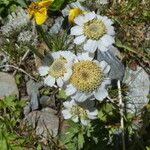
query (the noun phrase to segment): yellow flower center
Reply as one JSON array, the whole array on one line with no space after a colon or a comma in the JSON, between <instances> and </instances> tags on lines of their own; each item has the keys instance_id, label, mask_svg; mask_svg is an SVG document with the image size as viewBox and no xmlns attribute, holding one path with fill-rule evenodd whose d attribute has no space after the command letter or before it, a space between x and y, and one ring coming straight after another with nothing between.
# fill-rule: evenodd
<instances>
[{"instance_id":1,"label":"yellow flower center","mask_svg":"<svg viewBox=\"0 0 150 150\"><path fill-rule=\"evenodd\" d=\"M83 31L84 29L84 35L89 39L97 40L101 38L106 32L106 30L107 32L106 27L103 22L97 19L92 19L94 20L91 20L85 23L84 26Z\"/></svg>"},{"instance_id":2,"label":"yellow flower center","mask_svg":"<svg viewBox=\"0 0 150 150\"><path fill-rule=\"evenodd\" d=\"M73 73L71 77L70 81L79 91L84 92L92 92L99 87L99 86L102 82L103 78L103 74L101 69L99 68L95 62L90 61L86 60L88 61L82 61L74 64L73 67Z\"/></svg>"},{"instance_id":3,"label":"yellow flower center","mask_svg":"<svg viewBox=\"0 0 150 150\"><path fill-rule=\"evenodd\" d=\"M83 118L81 119L86 119L87 118L87 114L84 108L83 108L78 105L74 105L71 110L71 114L74 116L76 116L77 115L80 119Z\"/></svg>"},{"instance_id":4,"label":"yellow flower center","mask_svg":"<svg viewBox=\"0 0 150 150\"><path fill-rule=\"evenodd\" d=\"M81 9L77 8L73 8L75 9L71 9L69 12L68 18L69 22L70 23L74 23L74 21L75 17L76 17L81 14L83 13Z\"/></svg>"},{"instance_id":5,"label":"yellow flower center","mask_svg":"<svg viewBox=\"0 0 150 150\"><path fill-rule=\"evenodd\" d=\"M49 69L49 75L57 79L58 78L64 76L64 75L66 72L65 63L67 62L64 58L60 58L55 60L54 61L52 64Z\"/></svg>"}]
</instances>

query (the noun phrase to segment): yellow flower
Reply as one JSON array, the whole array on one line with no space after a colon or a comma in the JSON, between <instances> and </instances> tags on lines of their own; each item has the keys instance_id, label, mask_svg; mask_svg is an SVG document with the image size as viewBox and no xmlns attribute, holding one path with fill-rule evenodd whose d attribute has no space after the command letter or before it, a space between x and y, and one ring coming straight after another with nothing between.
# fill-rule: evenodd
<instances>
[{"instance_id":1,"label":"yellow flower","mask_svg":"<svg viewBox=\"0 0 150 150\"><path fill-rule=\"evenodd\" d=\"M82 10L78 8L73 8L75 9L71 9L69 12L68 19L69 23L74 23L74 21L75 17L76 17L81 14L83 14L83 11Z\"/></svg>"},{"instance_id":2,"label":"yellow flower","mask_svg":"<svg viewBox=\"0 0 150 150\"><path fill-rule=\"evenodd\" d=\"M27 10L30 16L30 17L34 17L36 24L39 25L43 24L45 22L47 14L47 10L50 5L51 5L54 0L43 0L45 1L37 2L32 2L28 9Z\"/></svg>"}]
</instances>

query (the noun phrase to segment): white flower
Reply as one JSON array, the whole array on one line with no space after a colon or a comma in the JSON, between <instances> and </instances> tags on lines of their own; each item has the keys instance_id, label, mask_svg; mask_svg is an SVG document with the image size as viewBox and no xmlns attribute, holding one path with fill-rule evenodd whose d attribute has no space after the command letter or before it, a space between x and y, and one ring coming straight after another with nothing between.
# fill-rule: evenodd
<instances>
[{"instance_id":1,"label":"white flower","mask_svg":"<svg viewBox=\"0 0 150 150\"><path fill-rule=\"evenodd\" d=\"M106 76L110 70L110 66L104 61L99 62L90 57L89 58L89 53L85 53L78 55L77 58L72 66L72 74L70 78L69 83L65 88L65 92L67 96L71 96L74 99L79 102L82 102L88 99L89 98L93 98L93 97L100 101L101 101L108 96L108 93L106 89L106 85L110 84L110 79L108 78L106 78Z\"/></svg>"},{"instance_id":2,"label":"white flower","mask_svg":"<svg viewBox=\"0 0 150 150\"><path fill-rule=\"evenodd\" d=\"M75 122L81 122L82 125L88 125L90 123L90 119L92 120L97 118L98 111L93 107L94 105L90 103L93 102L94 104L94 101L86 101L86 103L85 102L83 103L77 103L72 99L71 101L67 101L63 103L63 104L65 108L62 112L62 113L64 117L64 119L71 119ZM89 105L89 108L86 106ZM89 104L85 104L87 103L89 103Z\"/></svg>"},{"instance_id":3,"label":"white flower","mask_svg":"<svg viewBox=\"0 0 150 150\"><path fill-rule=\"evenodd\" d=\"M54 58L54 62L49 66L41 66L38 70L40 75L42 76L46 76L44 80L44 83L49 86L52 87L57 85L58 87L62 87L65 81L67 81L70 77L72 73L71 66L72 66L72 62L75 57L75 55L69 51L58 51L60 52L56 52L52 53L52 57Z\"/></svg>"},{"instance_id":4,"label":"white flower","mask_svg":"<svg viewBox=\"0 0 150 150\"><path fill-rule=\"evenodd\" d=\"M75 35L77 37L74 39L74 43L78 45L83 44L83 49L86 51L93 53L98 49L103 52L107 51L114 42L115 42L114 38L115 30L114 32L114 27L112 26L113 22L105 16L101 16L94 13L96 12L89 12L91 13L87 13L84 15L80 15L74 19L75 24L76 24L75 26L71 28L71 35Z\"/></svg>"}]
</instances>

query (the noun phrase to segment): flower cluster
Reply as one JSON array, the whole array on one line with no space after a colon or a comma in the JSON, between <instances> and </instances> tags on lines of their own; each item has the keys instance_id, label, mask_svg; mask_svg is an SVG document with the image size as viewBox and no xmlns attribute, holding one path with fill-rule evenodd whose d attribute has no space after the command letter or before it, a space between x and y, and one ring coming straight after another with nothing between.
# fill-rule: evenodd
<instances>
[{"instance_id":1,"label":"flower cluster","mask_svg":"<svg viewBox=\"0 0 150 150\"><path fill-rule=\"evenodd\" d=\"M44 77L44 81L45 85L52 87L60 88L64 90L66 95L71 99L68 101L64 102L64 109L62 112L64 119L70 119L75 122L79 122L83 125L87 125L91 119L96 119L98 112L95 107L95 100L101 101L105 99L108 95L107 87L111 84L111 80L107 77L111 69L107 62L103 61L99 62L98 60L94 59L94 55L97 50L100 50L101 52L105 52L110 49L110 48L115 41L114 38L115 33L114 28L112 25L114 23L107 17L98 15L94 12L90 12L85 8L81 6L79 2L75 2L68 5L62 12L64 17L68 16L68 21L72 26L71 31L70 29L70 34L74 36L74 43L80 46L83 51L75 55L75 54L69 51L63 51L53 52L52 56L54 60L52 64L48 66L41 66L38 71L40 75Z\"/></svg>"},{"instance_id":2,"label":"flower cluster","mask_svg":"<svg viewBox=\"0 0 150 150\"><path fill-rule=\"evenodd\" d=\"M68 119L69 118L76 122L79 121L84 125L88 122L89 122L88 118L91 119L91 118L95 119L97 113L96 109L89 111L85 106L84 108L81 104L85 103L89 103L89 101L97 100L101 101L108 96L107 87L110 83L110 79L106 77L110 70L110 66L104 61L99 62L99 61L93 59L88 52L84 53L81 53L76 56L72 52L68 51L61 51L52 53L54 59L53 63L49 66L42 66L39 68L39 72L41 76L44 76L44 83L49 86L52 87L57 87L62 88L64 89L67 96L70 96L71 100L70 102L66 102L64 103L65 109L63 112L64 117Z\"/></svg>"}]
</instances>

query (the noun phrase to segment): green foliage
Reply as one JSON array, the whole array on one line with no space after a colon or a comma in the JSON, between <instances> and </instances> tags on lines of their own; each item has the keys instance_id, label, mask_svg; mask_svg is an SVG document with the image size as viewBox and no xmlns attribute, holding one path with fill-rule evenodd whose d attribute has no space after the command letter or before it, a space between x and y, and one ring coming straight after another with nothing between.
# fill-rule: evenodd
<instances>
[{"instance_id":1,"label":"green foliage","mask_svg":"<svg viewBox=\"0 0 150 150\"><path fill-rule=\"evenodd\" d=\"M35 136L35 134L28 126L28 128L22 124L21 125L22 113L23 109L26 103L24 100L19 100L14 97L10 96L2 100L0 100L0 115L1 113L0 120L0 150L22 150L31 148L30 149L32 150L32 148L34 149L41 150L41 145L38 141Z\"/></svg>"},{"instance_id":2,"label":"green foliage","mask_svg":"<svg viewBox=\"0 0 150 150\"><path fill-rule=\"evenodd\" d=\"M25 105L25 101L23 100L18 100L15 98L11 96L4 99L5 100L0 100L0 111L2 115L1 114L0 121L0 126L3 127L4 127L11 130L12 132L13 127L15 127L17 123L18 123L21 116L21 113L22 109Z\"/></svg>"},{"instance_id":3,"label":"green foliage","mask_svg":"<svg viewBox=\"0 0 150 150\"><path fill-rule=\"evenodd\" d=\"M0 16L4 17L8 17L6 16L12 12L15 12L17 7L17 6L21 5L19 6L26 7L26 5L25 0L14 0L16 1L12 0L0 0Z\"/></svg>"},{"instance_id":4,"label":"green foliage","mask_svg":"<svg viewBox=\"0 0 150 150\"><path fill-rule=\"evenodd\" d=\"M27 49L26 47L21 46L19 47L15 45L14 41L10 41L12 40L8 41L5 41L4 45L0 48L0 51L3 51L8 54L9 57L13 60L13 59L18 62L19 62L20 57L23 56Z\"/></svg>"},{"instance_id":5,"label":"green foliage","mask_svg":"<svg viewBox=\"0 0 150 150\"><path fill-rule=\"evenodd\" d=\"M120 118L116 107L118 106L114 106L112 103L101 103L100 108L99 106L98 118L102 121L106 123L110 123L109 122L120 120L118 119Z\"/></svg>"},{"instance_id":6,"label":"green foliage","mask_svg":"<svg viewBox=\"0 0 150 150\"><path fill-rule=\"evenodd\" d=\"M82 149L85 142L84 139L84 127L80 126L80 125L75 123L71 121L69 123L70 127L66 132L63 138L62 137L62 141L65 146L68 150L78 150L76 149L80 150Z\"/></svg>"},{"instance_id":7,"label":"green foliage","mask_svg":"<svg viewBox=\"0 0 150 150\"><path fill-rule=\"evenodd\" d=\"M50 6L50 10L52 11L56 11L60 10L60 9L62 6L75 1L77 0L54 0L53 4Z\"/></svg>"},{"instance_id":8,"label":"green foliage","mask_svg":"<svg viewBox=\"0 0 150 150\"><path fill-rule=\"evenodd\" d=\"M59 89L58 98L60 99L64 99L65 101L68 97L65 93L65 92L62 88L60 91Z\"/></svg>"}]
</instances>

